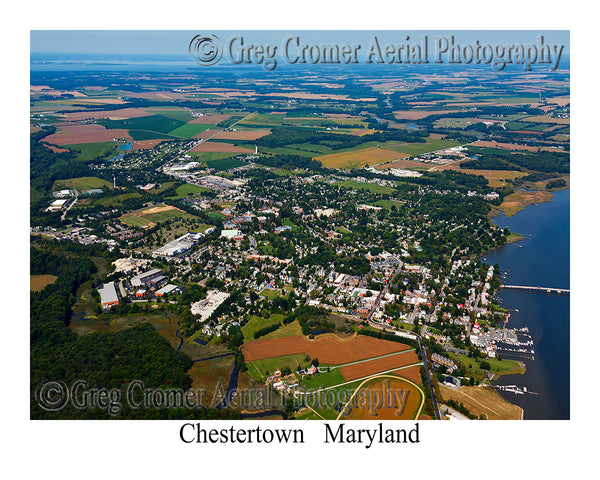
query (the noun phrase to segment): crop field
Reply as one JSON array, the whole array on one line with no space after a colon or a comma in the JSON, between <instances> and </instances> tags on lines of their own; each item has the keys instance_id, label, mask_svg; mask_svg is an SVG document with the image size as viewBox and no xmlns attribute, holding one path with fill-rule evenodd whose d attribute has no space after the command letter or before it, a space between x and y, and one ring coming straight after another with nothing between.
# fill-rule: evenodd
<instances>
[{"instance_id":1,"label":"crop field","mask_svg":"<svg viewBox=\"0 0 600 480\"><path fill-rule=\"evenodd\" d=\"M228 143L207 141L209 142L204 142L190 150L192 152L216 152L239 153L253 153L253 150L246 148L236 146Z\"/></svg>"},{"instance_id":2,"label":"crop field","mask_svg":"<svg viewBox=\"0 0 600 480\"><path fill-rule=\"evenodd\" d=\"M90 119L99 119L120 120L146 116L153 115L139 108L123 108L125 109L113 110L97 111L75 112L69 112L63 115L69 121L78 121Z\"/></svg>"},{"instance_id":3,"label":"crop field","mask_svg":"<svg viewBox=\"0 0 600 480\"><path fill-rule=\"evenodd\" d=\"M272 132L269 130L239 130L235 131L224 131L218 134L214 137L215 139L232 140L244 140L249 141L258 139L270 134Z\"/></svg>"},{"instance_id":4,"label":"crop field","mask_svg":"<svg viewBox=\"0 0 600 480\"><path fill-rule=\"evenodd\" d=\"M51 284L55 282L58 277L48 274L43 275L30 275L30 291L39 291L43 290L46 286Z\"/></svg>"},{"instance_id":5,"label":"crop field","mask_svg":"<svg viewBox=\"0 0 600 480\"><path fill-rule=\"evenodd\" d=\"M102 120L98 123L108 128L135 130L143 130L162 133L166 134L175 129L185 124L183 121L171 118L161 115L152 115L147 116L121 120Z\"/></svg>"},{"instance_id":6,"label":"crop field","mask_svg":"<svg viewBox=\"0 0 600 480\"><path fill-rule=\"evenodd\" d=\"M394 355L368 361L345 366L339 368L340 373L342 374L345 380L353 380L377 373L387 371L397 367L401 367L417 363L419 362L417 355L414 351L410 350Z\"/></svg>"},{"instance_id":7,"label":"crop field","mask_svg":"<svg viewBox=\"0 0 600 480\"><path fill-rule=\"evenodd\" d=\"M285 114L278 114L273 113L269 114L256 114L240 122L240 124L257 125L261 125L265 124L272 125L280 125L284 122Z\"/></svg>"},{"instance_id":8,"label":"crop field","mask_svg":"<svg viewBox=\"0 0 600 480\"><path fill-rule=\"evenodd\" d=\"M89 161L99 157L103 159L107 159L115 156L119 145L118 143L111 141L99 142L63 145L67 148L73 151L77 151L80 153L75 153L77 160L82 161Z\"/></svg>"},{"instance_id":9,"label":"crop field","mask_svg":"<svg viewBox=\"0 0 600 480\"><path fill-rule=\"evenodd\" d=\"M342 418L353 420L413 420L419 418L424 402L424 394L421 388L411 382L401 378L397 378L392 375L382 375L361 383L350 400Z\"/></svg>"},{"instance_id":10,"label":"crop field","mask_svg":"<svg viewBox=\"0 0 600 480\"><path fill-rule=\"evenodd\" d=\"M149 139L147 140L135 140L132 145L132 148L134 151L139 150L152 149L164 140L165 139Z\"/></svg>"},{"instance_id":11,"label":"crop field","mask_svg":"<svg viewBox=\"0 0 600 480\"><path fill-rule=\"evenodd\" d=\"M461 111L456 109L450 110L434 110L430 111L422 110L418 110L414 110L398 111L393 112L396 119L401 120L419 120L427 117L433 115L441 115L451 113L455 113Z\"/></svg>"},{"instance_id":12,"label":"crop field","mask_svg":"<svg viewBox=\"0 0 600 480\"><path fill-rule=\"evenodd\" d=\"M57 132L44 138L45 142L61 146L77 144L104 142L110 142L116 138L124 138L132 140L127 130L121 129L108 129L101 125L93 124L67 124L59 127Z\"/></svg>"},{"instance_id":13,"label":"crop field","mask_svg":"<svg viewBox=\"0 0 600 480\"><path fill-rule=\"evenodd\" d=\"M112 188L112 183L102 179L95 177L79 177L65 180L58 180L54 183L53 190L72 188L77 190L82 193L88 190L95 188Z\"/></svg>"},{"instance_id":14,"label":"crop field","mask_svg":"<svg viewBox=\"0 0 600 480\"><path fill-rule=\"evenodd\" d=\"M206 165L208 168L212 168L218 171L225 171L234 168L242 166L247 165L247 163L243 161L233 158L222 158L220 159L205 160Z\"/></svg>"},{"instance_id":15,"label":"crop field","mask_svg":"<svg viewBox=\"0 0 600 480\"><path fill-rule=\"evenodd\" d=\"M453 147L461 144L460 143L452 140L435 139L430 137L425 143L408 143L391 146L386 146L387 149L396 152L401 152L408 156L419 155Z\"/></svg>"},{"instance_id":16,"label":"crop field","mask_svg":"<svg viewBox=\"0 0 600 480\"><path fill-rule=\"evenodd\" d=\"M543 123L549 123L565 125L570 125L570 118L557 118L545 115L541 115L537 116L527 117L522 120L526 122Z\"/></svg>"},{"instance_id":17,"label":"crop field","mask_svg":"<svg viewBox=\"0 0 600 480\"><path fill-rule=\"evenodd\" d=\"M257 360L289 354L297 354L302 353L307 354L312 358L318 358L322 364L337 365L379 356L408 349L407 345L366 336L354 336L343 340L333 334L310 340L303 336L288 337L268 339L260 339L246 343L240 347L247 361Z\"/></svg>"},{"instance_id":18,"label":"crop field","mask_svg":"<svg viewBox=\"0 0 600 480\"><path fill-rule=\"evenodd\" d=\"M364 149L326 155L314 157L314 159L322 163L325 167L346 169L359 168L368 165L372 165L399 159L409 155L373 147Z\"/></svg>"},{"instance_id":19,"label":"crop field","mask_svg":"<svg viewBox=\"0 0 600 480\"><path fill-rule=\"evenodd\" d=\"M187 138L191 138L206 130L214 127L214 125L208 124L197 124L187 123L169 132L169 135L182 137Z\"/></svg>"},{"instance_id":20,"label":"crop field","mask_svg":"<svg viewBox=\"0 0 600 480\"><path fill-rule=\"evenodd\" d=\"M195 124L211 124L215 125L219 123L229 119L232 115L216 114L208 114L210 115L205 115L201 117L196 117L188 123Z\"/></svg>"}]
</instances>

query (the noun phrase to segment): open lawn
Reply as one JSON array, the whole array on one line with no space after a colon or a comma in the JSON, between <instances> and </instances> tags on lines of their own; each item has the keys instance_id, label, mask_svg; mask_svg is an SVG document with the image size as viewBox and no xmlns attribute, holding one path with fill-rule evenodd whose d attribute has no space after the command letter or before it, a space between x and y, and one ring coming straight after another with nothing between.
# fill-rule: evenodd
<instances>
[{"instance_id":1,"label":"open lawn","mask_svg":"<svg viewBox=\"0 0 600 480\"><path fill-rule=\"evenodd\" d=\"M298 367L305 368L309 366L309 362L305 360L306 354L290 354L288 355L281 355L277 357L268 358L257 360L247 361L248 371L249 374L258 380L264 382L268 376L273 374L277 370L281 370L286 367L289 367L292 372L296 371Z\"/></svg>"}]
</instances>

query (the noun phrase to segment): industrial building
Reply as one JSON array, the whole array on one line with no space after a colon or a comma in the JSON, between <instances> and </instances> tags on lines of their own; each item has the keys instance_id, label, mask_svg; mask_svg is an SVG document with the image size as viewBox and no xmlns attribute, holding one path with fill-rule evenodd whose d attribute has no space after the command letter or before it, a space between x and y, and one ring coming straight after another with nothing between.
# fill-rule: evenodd
<instances>
[{"instance_id":1,"label":"industrial building","mask_svg":"<svg viewBox=\"0 0 600 480\"><path fill-rule=\"evenodd\" d=\"M114 305L119 304L119 299L116 288L114 282L109 282L111 283L104 284L98 287L98 291L100 295L102 307L106 310L110 308Z\"/></svg>"},{"instance_id":2,"label":"industrial building","mask_svg":"<svg viewBox=\"0 0 600 480\"><path fill-rule=\"evenodd\" d=\"M137 275L131 278L130 283L133 288L138 288L143 286L154 285L159 283L167 278L162 274L163 272L159 269L153 269Z\"/></svg>"},{"instance_id":3,"label":"industrial building","mask_svg":"<svg viewBox=\"0 0 600 480\"><path fill-rule=\"evenodd\" d=\"M191 250L194 246L204 235L201 233L188 233L166 244L153 252L153 257L162 257L169 258L183 254Z\"/></svg>"}]
</instances>

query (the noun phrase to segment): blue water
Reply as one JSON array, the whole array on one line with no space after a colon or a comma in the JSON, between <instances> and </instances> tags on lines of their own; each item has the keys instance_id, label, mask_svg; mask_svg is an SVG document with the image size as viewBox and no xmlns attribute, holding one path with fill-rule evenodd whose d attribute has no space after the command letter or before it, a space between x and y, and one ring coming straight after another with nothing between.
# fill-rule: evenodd
<instances>
[{"instance_id":1,"label":"blue water","mask_svg":"<svg viewBox=\"0 0 600 480\"><path fill-rule=\"evenodd\" d=\"M132 142L130 142L121 146L119 146L119 151L127 151L132 149Z\"/></svg>"},{"instance_id":2,"label":"blue water","mask_svg":"<svg viewBox=\"0 0 600 480\"><path fill-rule=\"evenodd\" d=\"M119 154L121 155L118 155L107 160L109 162L113 162L120 159L124 157L124 154Z\"/></svg>"},{"instance_id":3,"label":"blue water","mask_svg":"<svg viewBox=\"0 0 600 480\"><path fill-rule=\"evenodd\" d=\"M535 360L525 359L526 373L522 375L509 375L500 377L494 384L523 386L536 394L517 395L501 391L502 397L524 408L524 419L568 419L570 415L570 295L553 295L540 292L529 292L501 289L497 296L502 306L510 309L509 328L527 327L534 342ZM502 280L504 284L531 286L543 286L570 289L570 190L555 193L551 202L531 206L509 218L502 215L495 220L496 224L526 236L523 240L488 253L484 260L492 265L498 263L502 272L507 274Z\"/></svg>"},{"instance_id":4,"label":"blue water","mask_svg":"<svg viewBox=\"0 0 600 480\"><path fill-rule=\"evenodd\" d=\"M418 130L421 128L418 125L414 124L410 124L406 125L406 128L412 130Z\"/></svg>"}]
</instances>

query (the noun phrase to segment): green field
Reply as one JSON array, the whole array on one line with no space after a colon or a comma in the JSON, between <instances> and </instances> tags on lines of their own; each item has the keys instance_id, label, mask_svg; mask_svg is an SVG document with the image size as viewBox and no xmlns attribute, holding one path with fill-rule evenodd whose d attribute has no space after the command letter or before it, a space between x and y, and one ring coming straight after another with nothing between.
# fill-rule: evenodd
<instances>
[{"instance_id":1,"label":"green field","mask_svg":"<svg viewBox=\"0 0 600 480\"><path fill-rule=\"evenodd\" d=\"M118 152L118 144L114 142L93 142L95 143L73 144L64 146L63 148L67 148L71 150L77 150L81 153L76 153L77 160L82 161L88 161L96 159L98 157L105 159L115 156Z\"/></svg>"},{"instance_id":2,"label":"green field","mask_svg":"<svg viewBox=\"0 0 600 480\"><path fill-rule=\"evenodd\" d=\"M405 203L405 202L397 200L379 200L373 204L377 205L375 206L380 206L388 210L393 206L399 207Z\"/></svg>"},{"instance_id":3,"label":"green field","mask_svg":"<svg viewBox=\"0 0 600 480\"><path fill-rule=\"evenodd\" d=\"M173 209L171 210L163 211L159 212L144 214L142 215L144 219L148 220L155 223L159 223L168 220L176 218L194 218L193 216L185 212Z\"/></svg>"},{"instance_id":4,"label":"green field","mask_svg":"<svg viewBox=\"0 0 600 480\"><path fill-rule=\"evenodd\" d=\"M143 109L148 112L153 113L169 118L181 121L186 123L194 119L194 118L188 109L180 108L174 109L174 107L152 107Z\"/></svg>"},{"instance_id":5,"label":"green field","mask_svg":"<svg viewBox=\"0 0 600 480\"><path fill-rule=\"evenodd\" d=\"M170 132L168 133L171 135L187 138L191 138L200 133L210 128L214 128L215 125L207 124L194 124L188 123L178 127Z\"/></svg>"},{"instance_id":6,"label":"green field","mask_svg":"<svg viewBox=\"0 0 600 480\"><path fill-rule=\"evenodd\" d=\"M227 158L230 158L238 154L228 152L188 152L195 157L197 161L202 162Z\"/></svg>"},{"instance_id":7,"label":"green field","mask_svg":"<svg viewBox=\"0 0 600 480\"><path fill-rule=\"evenodd\" d=\"M391 187L368 183L359 182L354 180L345 180L347 181L338 182L334 183L334 185L358 190L363 189L367 190L373 193L381 193L388 194L392 193L396 190Z\"/></svg>"},{"instance_id":8,"label":"green field","mask_svg":"<svg viewBox=\"0 0 600 480\"><path fill-rule=\"evenodd\" d=\"M283 123L285 116L284 114L257 114L239 123L243 124L256 125L280 125Z\"/></svg>"},{"instance_id":9,"label":"green field","mask_svg":"<svg viewBox=\"0 0 600 480\"><path fill-rule=\"evenodd\" d=\"M309 362L305 361L306 355L304 354L294 354L292 355L288 355L264 359L247 362L248 368L248 374L260 381L264 382L268 376L273 374L277 370L281 370L287 366L291 369L292 372L296 372L298 366L305 368L309 366Z\"/></svg>"},{"instance_id":10,"label":"green field","mask_svg":"<svg viewBox=\"0 0 600 480\"><path fill-rule=\"evenodd\" d=\"M181 198L185 197L189 195L194 195L199 194L206 191L210 191L207 188L200 186L187 183L176 188L176 192L179 196L176 198Z\"/></svg>"},{"instance_id":11,"label":"green field","mask_svg":"<svg viewBox=\"0 0 600 480\"><path fill-rule=\"evenodd\" d=\"M310 379L307 375L300 383L300 386L313 391L323 388L341 384L346 382L343 376L337 368L333 368L330 372L320 372L314 375ZM321 368L325 367L320 365Z\"/></svg>"},{"instance_id":12,"label":"green field","mask_svg":"<svg viewBox=\"0 0 600 480\"><path fill-rule=\"evenodd\" d=\"M431 152L456 146L461 144L459 142L448 140L429 139L424 143L414 143L399 145L397 144L392 146L386 145L385 149L412 155L418 155Z\"/></svg>"},{"instance_id":13,"label":"green field","mask_svg":"<svg viewBox=\"0 0 600 480\"><path fill-rule=\"evenodd\" d=\"M95 203L108 207L121 207L123 201L129 198L140 198L143 196L139 193L129 193L125 194L119 195L113 197L109 197L101 198L95 201Z\"/></svg>"},{"instance_id":14,"label":"green field","mask_svg":"<svg viewBox=\"0 0 600 480\"><path fill-rule=\"evenodd\" d=\"M147 131L158 132L166 134L179 127L185 124L185 122L162 115L153 115L149 116L118 120L100 120L98 123L108 128L121 129L145 130Z\"/></svg>"},{"instance_id":15,"label":"green field","mask_svg":"<svg viewBox=\"0 0 600 480\"><path fill-rule=\"evenodd\" d=\"M266 327L276 324L281 323L285 315L279 314L273 314L267 319L253 315L252 315L248 321L241 329L243 334L246 341L254 341L254 332Z\"/></svg>"},{"instance_id":16,"label":"green field","mask_svg":"<svg viewBox=\"0 0 600 480\"><path fill-rule=\"evenodd\" d=\"M73 179L59 180L55 181L52 189L57 190L69 188L77 189L81 193L94 188L112 188L112 183L102 179L95 177L78 177Z\"/></svg>"},{"instance_id":17,"label":"green field","mask_svg":"<svg viewBox=\"0 0 600 480\"><path fill-rule=\"evenodd\" d=\"M148 222L142 218L132 214L126 214L119 218L120 222L124 224L136 227L138 227L142 228L147 226Z\"/></svg>"},{"instance_id":18,"label":"green field","mask_svg":"<svg viewBox=\"0 0 600 480\"><path fill-rule=\"evenodd\" d=\"M218 171L225 171L230 169L246 165L248 163L234 158L220 158L222 159L204 160L208 168L212 168Z\"/></svg>"},{"instance_id":19,"label":"green field","mask_svg":"<svg viewBox=\"0 0 600 480\"><path fill-rule=\"evenodd\" d=\"M273 300L278 297L282 295L280 291L272 289L266 288L259 293L263 296L270 300Z\"/></svg>"}]
</instances>

